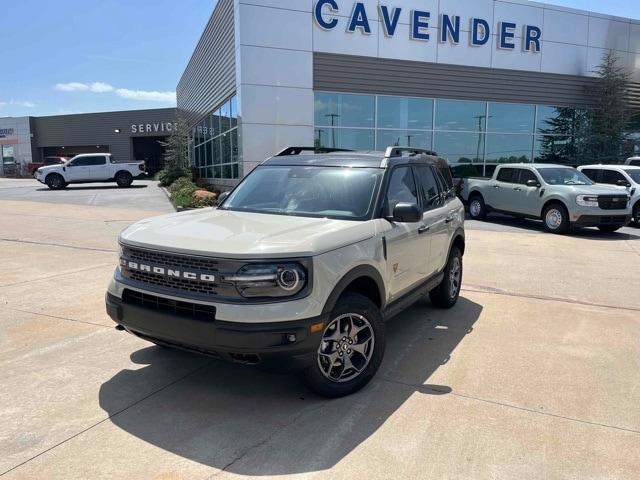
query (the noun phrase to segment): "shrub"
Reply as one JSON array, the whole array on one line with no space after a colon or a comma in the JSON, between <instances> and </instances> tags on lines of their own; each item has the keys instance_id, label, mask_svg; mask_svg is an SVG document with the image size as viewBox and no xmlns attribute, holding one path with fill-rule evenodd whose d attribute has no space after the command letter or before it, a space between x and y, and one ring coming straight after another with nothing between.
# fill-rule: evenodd
<instances>
[{"instance_id":1,"label":"shrub","mask_svg":"<svg viewBox=\"0 0 640 480\"><path fill-rule=\"evenodd\" d=\"M198 195L196 192L201 191L196 184L186 177L181 177L176 180L173 183L169 188L172 200L176 206L187 208L200 208L213 206L217 205L217 196L206 195L202 194Z\"/></svg>"},{"instance_id":2,"label":"shrub","mask_svg":"<svg viewBox=\"0 0 640 480\"><path fill-rule=\"evenodd\" d=\"M191 178L186 176L183 176L176 179L168 188L170 193L175 193L175 192L187 189L194 191L198 188L192 181Z\"/></svg>"},{"instance_id":3,"label":"shrub","mask_svg":"<svg viewBox=\"0 0 640 480\"><path fill-rule=\"evenodd\" d=\"M188 168L170 168L168 167L158 172L156 178L159 182L161 186L168 187L172 185L177 179L184 177L188 178L190 182L192 177L191 174L191 170Z\"/></svg>"}]
</instances>

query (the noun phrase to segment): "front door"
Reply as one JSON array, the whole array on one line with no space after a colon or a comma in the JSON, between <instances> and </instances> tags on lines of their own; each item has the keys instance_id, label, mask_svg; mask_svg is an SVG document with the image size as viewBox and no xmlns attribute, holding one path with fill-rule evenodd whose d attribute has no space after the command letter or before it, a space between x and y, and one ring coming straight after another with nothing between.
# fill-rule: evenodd
<instances>
[{"instance_id":1,"label":"front door","mask_svg":"<svg viewBox=\"0 0 640 480\"><path fill-rule=\"evenodd\" d=\"M90 180L91 178L91 157L80 157L68 163L65 167L65 175L67 182L74 182Z\"/></svg>"},{"instance_id":2,"label":"front door","mask_svg":"<svg viewBox=\"0 0 640 480\"><path fill-rule=\"evenodd\" d=\"M532 216L540 216L542 208L541 187L532 186L527 186L527 181L532 180L541 185L541 182L533 171L528 169L519 169L519 175L516 180L518 184L516 188L517 195L515 197L514 212Z\"/></svg>"},{"instance_id":3,"label":"front door","mask_svg":"<svg viewBox=\"0 0 640 480\"><path fill-rule=\"evenodd\" d=\"M390 300L396 299L409 291L424 279L424 274L428 269L430 241L430 235L425 235L425 230L422 222L412 223L392 222L392 229L385 234L387 245L387 282L389 286ZM418 205L418 192L412 169L408 166L400 166L394 168L390 175L384 206L386 217L391 217L395 206L399 203L412 203Z\"/></svg>"},{"instance_id":4,"label":"front door","mask_svg":"<svg viewBox=\"0 0 640 480\"><path fill-rule=\"evenodd\" d=\"M420 187L421 203L423 211L423 223L428 229L428 233L430 244L429 258L427 271L424 272L426 278L440 271L444 266L448 254L449 240L450 236L449 227L449 210L446 203L445 195L436 178L437 174L432 166L419 166L414 168L416 169L418 182Z\"/></svg>"},{"instance_id":5,"label":"front door","mask_svg":"<svg viewBox=\"0 0 640 480\"><path fill-rule=\"evenodd\" d=\"M501 167L496 178L496 183L497 191L494 198L492 200L491 206L496 209L508 212L515 212L519 190L519 186L517 183L518 170L513 168L503 168Z\"/></svg>"}]
</instances>

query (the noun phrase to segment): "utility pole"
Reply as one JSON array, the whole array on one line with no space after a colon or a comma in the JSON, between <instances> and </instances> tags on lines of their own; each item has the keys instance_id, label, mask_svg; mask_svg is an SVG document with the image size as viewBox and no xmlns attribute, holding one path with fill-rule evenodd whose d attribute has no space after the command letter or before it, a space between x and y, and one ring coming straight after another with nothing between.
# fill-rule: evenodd
<instances>
[{"instance_id":1,"label":"utility pole","mask_svg":"<svg viewBox=\"0 0 640 480\"><path fill-rule=\"evenodd\" d=\"M340 117L342 115L331 113L329 114L325 114L325 117L327 117L331 118L332 136L332 148L336 148L335 139L335 129L333 128L335 123L335 119Z\"/></svg>"}]
</instances>

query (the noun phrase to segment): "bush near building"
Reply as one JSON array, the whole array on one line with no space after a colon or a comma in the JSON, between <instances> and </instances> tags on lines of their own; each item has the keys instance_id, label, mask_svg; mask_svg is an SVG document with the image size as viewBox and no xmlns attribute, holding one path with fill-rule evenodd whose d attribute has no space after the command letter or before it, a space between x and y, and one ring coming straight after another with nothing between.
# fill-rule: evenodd
<instances>
[{"instance_id":1,"label":"bush near building","mask_svg":"<svg viewBox=\"0 0 640 480\"><path fill-rule=\"evenodd\" d=\"M218 194L201 188L192 181L190 175L178 178L168 188L172 202L178 207L187 208L200 208L216 206Z\"/></svg>"}]
</instances>

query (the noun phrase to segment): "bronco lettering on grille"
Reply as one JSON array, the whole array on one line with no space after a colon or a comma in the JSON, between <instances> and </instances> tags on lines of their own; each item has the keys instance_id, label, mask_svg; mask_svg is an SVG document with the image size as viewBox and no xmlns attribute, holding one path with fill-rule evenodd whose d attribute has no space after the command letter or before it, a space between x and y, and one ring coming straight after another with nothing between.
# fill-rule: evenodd
<instances>
[{"instance_id":1,"label":"bronco lettering on grille","mask_svg":"<svg viewBox=\"0 0 640 480\"><path fill-rule=\"evenodd\" d=\"M121 266L129 270L151 273L158 275L167 277L182 278L189 280L197 280L205 282L214 283L215 281L215 275L195 272L185 271L139 263L138 262L130 261L121 257L120 262Z\"/></svg>"}]
</instances>

